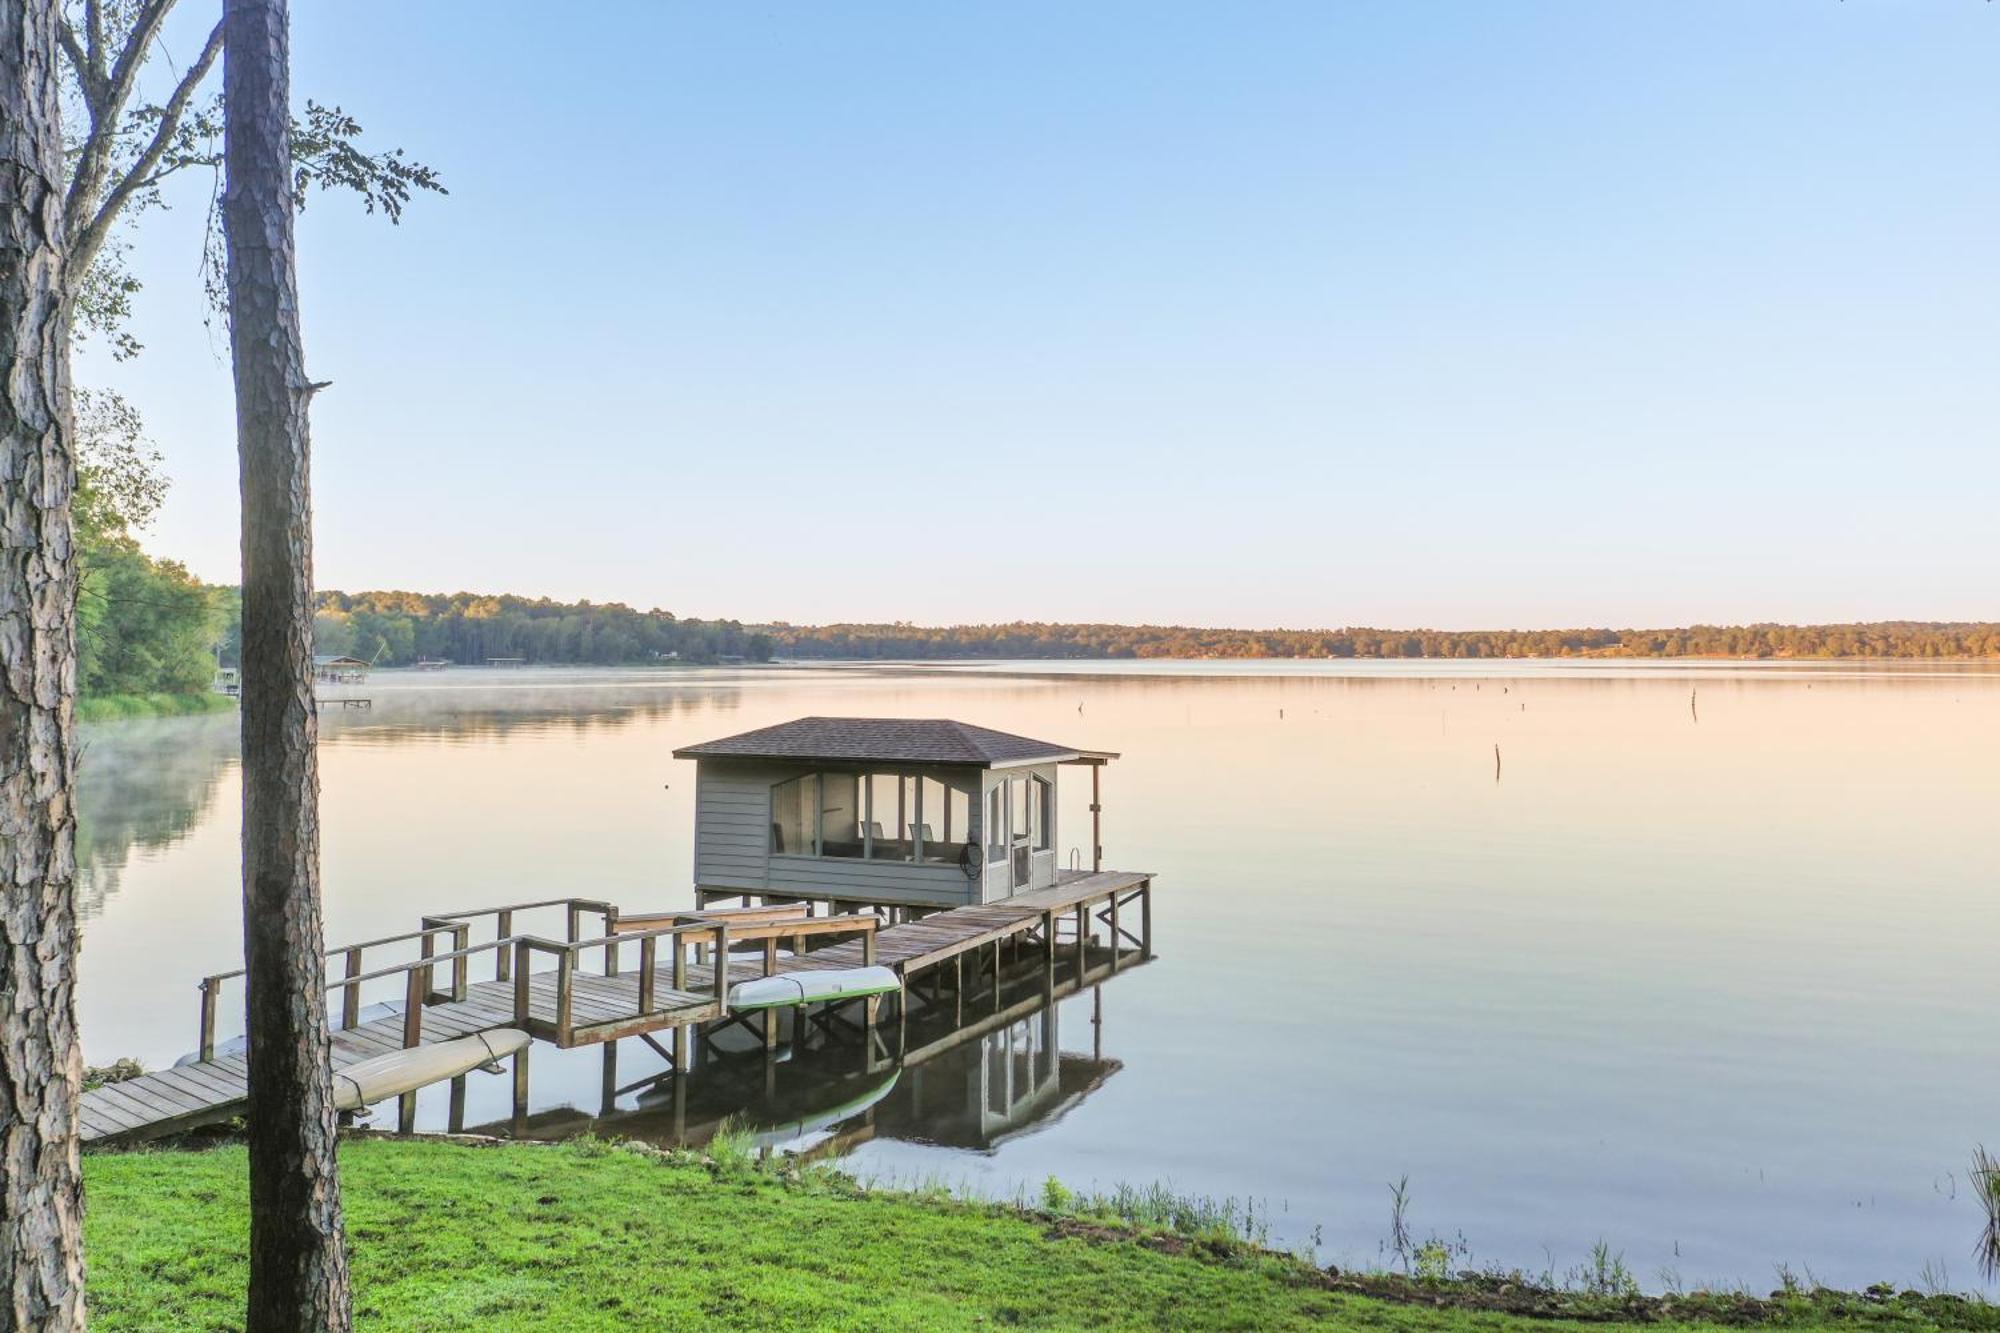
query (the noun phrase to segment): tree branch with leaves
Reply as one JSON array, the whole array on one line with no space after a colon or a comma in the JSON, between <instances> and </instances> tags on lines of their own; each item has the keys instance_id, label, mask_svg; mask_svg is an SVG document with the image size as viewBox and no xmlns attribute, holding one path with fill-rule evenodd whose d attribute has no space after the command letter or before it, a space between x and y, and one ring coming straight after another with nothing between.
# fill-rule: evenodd
<instances>
[{"instance_id":1,"label":"tree branch with leaves","mask_svg":"<svg viewBox=\"0 0 2000 1333\"><path fill-rule=\"evenodd\" d=\"M70 254L68 298L77 328L107 338L116 356L131 356L140 347L125 329L139 284L130 271L119 229L150 208L163 206L162 184L189 169L222 170L222 115L220 92L203 92L222 52L223 24L215 24L190 63L175 67L161 36L178 0L74 0L65 6L59 36L76 129L65 146L69 175L63 209ZM397 223L416 192L447 192L437 171L396 149L372 152L363 146L362 123L340 107L309 100L291 118L293 204L301 209L315 188L358 195L365 209ZM204 287L217 310L225 306L218 192L213 190L203 255ZM141 77L158 62L173 68L164 97L148 97Z\"/></svg>"}]
</instances>

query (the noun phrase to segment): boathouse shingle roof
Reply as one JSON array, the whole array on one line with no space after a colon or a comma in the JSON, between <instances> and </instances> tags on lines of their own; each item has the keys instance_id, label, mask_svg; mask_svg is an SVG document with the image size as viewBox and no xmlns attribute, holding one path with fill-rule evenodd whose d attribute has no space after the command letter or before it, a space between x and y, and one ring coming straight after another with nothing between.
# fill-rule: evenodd
<instances>
[{"instance_id":1,"label":"boathouse shingle roof","mask_svg":"<svg viewBox=\"0 0 2000 1333\"><path fill-rule=\"evenodd\" d=\"M912 719L808 717L674 750L675 758L747 758L834 761L928 763L996 767L1032 762L1114 758L1109 752L1084 750L946 719Z\"/></svg>"}]
</instances>

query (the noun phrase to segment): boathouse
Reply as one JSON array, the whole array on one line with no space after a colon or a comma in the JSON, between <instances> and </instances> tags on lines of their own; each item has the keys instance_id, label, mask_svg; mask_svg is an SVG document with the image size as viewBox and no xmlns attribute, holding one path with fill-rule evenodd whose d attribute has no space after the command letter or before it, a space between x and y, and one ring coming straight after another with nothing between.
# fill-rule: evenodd
<instances>
[{"instance_id":1,"label":"boathouse","mask_svg":"<svg viewBox=\"0 0 2000 1333\"><path fill-rule=\"evenodd\" d=\"M845 903L945 908L995 901L1058 883L1057 777L1065 764L1092 767L1092 829L1086 863L1098 869L1098 769L1116 754L1034 739L953 720L809 717L675 750L674 757L697 762L696 886L699 902L711 895L820 899Z\"/></svg>"},{"instance_id":2,"label":"boathouse","mask_svg":"<svg viewBox=\"0 0 2000 1333\"><path fill-rule=\"evenodd\" d=\"M370 669L370 663L356 657L345 655L315 655L313 660L315 679L321 683L340 684L365 683Z\"/></svg>"}]
</instances>

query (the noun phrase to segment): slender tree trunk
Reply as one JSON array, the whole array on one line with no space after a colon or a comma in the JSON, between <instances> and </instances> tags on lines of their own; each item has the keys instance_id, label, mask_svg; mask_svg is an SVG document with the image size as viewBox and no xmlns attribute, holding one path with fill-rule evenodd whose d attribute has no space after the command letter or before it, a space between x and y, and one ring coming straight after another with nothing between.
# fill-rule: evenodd
<instances>
[{"instance_id":1,"label":"slender tree trunk","mask_svg":"<svg viewBox=\"0 0 2000 1333\"><path fill-rule=\"evenodd\" d=\"M0 1329L66 1330L83 1328L82 1200L76 1128L82 1069L74 1020L74 803L75 571L70 509L74 480L61 197L62 142L58 99L57 6L52 0L0 2L0 371L0 735L0 1064Z\"/></svg>"},{"instance_id":2,"label":"slender tree trunk","mask_svg":"<svg viewBox=\"0 0 2000 1333\"><path fill-rule=\"evenodd\" d=\"M242 715L244 926L248 1000L250 1205L249 1329L322 1333L351 1327L350 1301L336 1163L336 1134L326 1022L318 866L316 708L313 691L308 406L312 391L304 373L295 275L286 0L224 0L225 189L223 207L242 501Z\"/></svg>"}]
</instances>

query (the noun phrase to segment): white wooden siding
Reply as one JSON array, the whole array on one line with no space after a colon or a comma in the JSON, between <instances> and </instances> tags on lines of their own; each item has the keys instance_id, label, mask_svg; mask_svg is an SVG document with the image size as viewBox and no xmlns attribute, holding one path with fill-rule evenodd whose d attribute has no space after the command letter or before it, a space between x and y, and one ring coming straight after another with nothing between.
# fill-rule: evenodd
<instances>
[{"instance_id":1,"label":"white wooden siding","mask_svg":"<svg viewBox=\"0 0 2000 1333\"><path fill-rule=\"evenodd\" d=\"M696 842L694 876L697 886L762 890L767 884L772 783L783 776L754 766L700 762L697 769Z\"/></svg>"}]
</instances>

